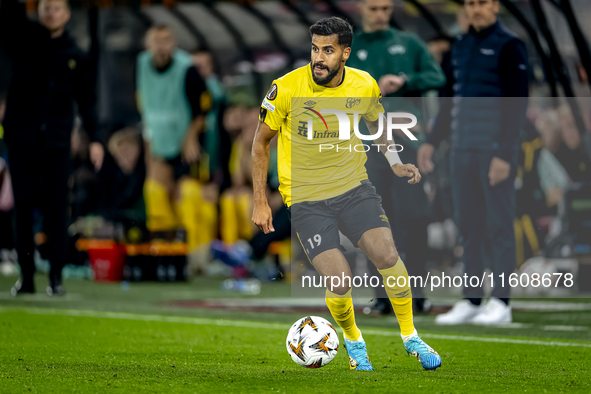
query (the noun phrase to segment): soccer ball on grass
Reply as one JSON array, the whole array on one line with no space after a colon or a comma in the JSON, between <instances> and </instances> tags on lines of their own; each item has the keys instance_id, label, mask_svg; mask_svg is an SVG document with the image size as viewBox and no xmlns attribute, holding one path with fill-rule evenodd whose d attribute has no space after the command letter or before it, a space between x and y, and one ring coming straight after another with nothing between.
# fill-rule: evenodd
<instances>
[{"instance_id":1,"label":"soccer ball on grass","mask_svg":"<svg viewBox=\"0 0 591 394\"><path fill-rule=\"evenodd\" d=\"M286 340L286 344L287 350L293 361L299 365L309 368L319 368L328 364L333 360L337 353L339 344L339 340L338 335L333 325L325 319L317 316L308 316L300 319L293 324L288 333Z\"/></svg>"}]
</instances>

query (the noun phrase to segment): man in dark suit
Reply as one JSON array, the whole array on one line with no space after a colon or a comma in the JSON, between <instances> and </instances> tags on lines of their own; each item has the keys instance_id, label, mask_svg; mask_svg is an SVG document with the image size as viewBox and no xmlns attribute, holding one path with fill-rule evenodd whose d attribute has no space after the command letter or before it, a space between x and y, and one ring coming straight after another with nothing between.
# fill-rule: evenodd
<instances>
[{"instance_id":1,"label":"man in dark suit","mask_svg":"<svg viewBox=\"0 0 591 394\"><path fill-rule=\"evenodd\" d=\"M481 305L484 292L482 286L464 286L464 299L456 304L448 313L437 316L436 324L505 324L513 321L509 303L510 289L506 282L502 287L500 277L508 278L516 267L516 246L514 232L516 201L514 183L520 146L519 134L525 120L528 92L527 53L524 43L498 21L499 0L466 0L464 6L471 26L467 33L458 37L452 48L450 70L446 70L448 74L448 96L452 97L442 107L432 132L418 151L418 164L422 173L429 173L433 168L431 154L447 132L451 132L450 172L455 215L463 241L465 273L470 277L482 277L484 269L484 246L488 243L493 246L492 255L495 286L488 304Z\"/></svg>"},{"instance_id":2,"label":"man in dark suit","mask_svg":"<svg viewBox=\"0 0 591 394\"><path fill-rule=\"evenodd\" d=\"M102 146L96 139L95 98L93 76L85 55L64 29L70 18L70 9L67 0L41 0L39 4L39 23L27 19L24 6L15 0L0 0L0 36L4 37L12 62L13 75L10 86L4 123L5 139L8 149L8 161L12 177L15 202L16 226L16 245L21 272L21 277L12 290L13 295L35 292L34 271L33 212L36 207L40 208L43 218L43 228L47 235L48 257L51 264L50 281L47 291L50 295L63 294L61 271L67 257L67 202L70 149L70 137L73 127L75 102L84 122L84 128L91 138L90 155L96 170L102 165L104 151Z\"/></svg>"}]
</instances>

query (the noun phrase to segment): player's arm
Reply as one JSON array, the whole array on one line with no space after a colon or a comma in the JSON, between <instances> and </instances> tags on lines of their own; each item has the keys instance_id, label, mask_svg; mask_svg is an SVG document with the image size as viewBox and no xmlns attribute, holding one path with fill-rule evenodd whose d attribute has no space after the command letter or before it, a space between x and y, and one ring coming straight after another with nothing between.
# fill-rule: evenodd
<instances>
[{"instance_id":1,"label":"player's arm","mask_svg":"<svg viewBox=\"0 0 591 394\"><path fill-rule=\"evenodd\" d=\"M253 223L262 231L266 234L275 231L272 224L272 211L268 203L266 193L267 178L270 156L270 140L277 134L277 130L273 130L265 123L259 122L253 141L252 152L252 168L253 180L254 206L252 218Z\"/></svg>"},{"instance_id":2,"label":"player's arm","mask_svg":"<svg viewBox=\"0 0 591 394\"><path fill-rule=\"evenodd\" d=\"M192 120L186 132L181 154L184 160L190 163L196 162L199 158L199 154L198 135L205 125L205 115L209 110L211 106L211 102L210 95L203 80L194 65L187 70L185 82L185 88L187 97L191 108Z\"/></svg>"},{"instance_id":3,"label":"player's arm","mask_svg":"<svg viewBox=\"0 0 591 394\"><path fill-rule=\"evenodd\" d=\"M399 177L406 177L410 178L408 182L410 184L416 184L422 179L419 171L413 164L403 164L394 145L395 143L392 135L392 139L388 139L386 131L384 129L382 133L375 141L375 143L388 161L394 173ZM366 118L365 119L369 132L373 135L377 134L379 130L379 124L380 122L379 117L382 117L382 125L387 125L386 120L383 113L380 113L376 120L371 121ZM392 145L392 149L388 148Z\"/></svg>"}]
</instances>

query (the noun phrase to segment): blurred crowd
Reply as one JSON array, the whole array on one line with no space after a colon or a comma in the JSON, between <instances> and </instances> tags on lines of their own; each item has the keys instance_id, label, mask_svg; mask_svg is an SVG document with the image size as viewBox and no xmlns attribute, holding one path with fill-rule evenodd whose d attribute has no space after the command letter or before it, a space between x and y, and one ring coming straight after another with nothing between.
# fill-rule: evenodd
<instances>
[{"instance_id":1,"label":"blurred crowd","mask_svg":"<svg viewBox=\"0 0 591 394\"><path fill-rule=\"evenodd\" d=\"M114 238L138 244L155 239L168 239L186 243L192 273L207 273L209 263L216 257L232 267L235 276L251 275L243 269L266 258L271 244L290 239L290 223L278 189L276 141L271 144L271 163L268 173L268 196L274 215L275 233L264 235L251 223L252 201L251 147L259 116L258 98L246 100L228 95L217 69L215 56L206 50L190 53L178 49L173 31L166 25L155 25L146 32L146 51L138 55L135 78L138 109L142 117L142 123L114 125L103 144L104 155L98 163L92 145L97 141L94 130L87 130L89 122L82 111L76 116L69 143L70 153L67 176L68 251L65 264L79 264L75 241L81 238ZM577 183L591 183L591 170L589 133L591 118L588 107L582 108L587 131L580 133L570 107L558 100L551 102L531 101L526 123L520 135L519 167L516 174L517 208L515 223L518 266L531 257L543 253L546 243L561 234L560 206L569 190ZM461 259L462 251L457 240L448 234L458 234L454 229L447 154L449 143L444 142L432 160L439 164L436 172L424 180L426 185L421 191L425 200L423 228L428 236L428 249L435 253L424 258L451 265ZM7 251L15 249L14 199L11 184L11 169L7 164L7 149L0 127L0 252L0 260L14 259ZM63 29L70 8L65 0L42 0L40 7L41 23L51 29L57 23ZM422 45L444 70L454 40L446 36L437 36ZM35 214L34 234L50 233L42 214ZM467 31L468 27L464 13L459 11L456 29L458 33ZM0 93L0 124L4 118L7 96ZM438 88L419 89L419 95L437 96ZM1 13L8 14L8 0L2 0ZM43 236L36 239L38 249L42 252ZM429 134L429 127L425 124L422 132ZM412 61L403 55L402 62Z\"/></svg>"}]
</instances>

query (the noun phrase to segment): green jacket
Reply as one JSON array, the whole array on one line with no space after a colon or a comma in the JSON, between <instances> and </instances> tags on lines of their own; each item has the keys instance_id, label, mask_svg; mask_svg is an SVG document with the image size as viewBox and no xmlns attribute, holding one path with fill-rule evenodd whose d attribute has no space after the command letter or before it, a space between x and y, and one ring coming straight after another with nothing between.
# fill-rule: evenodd
<instances>
[{"instance_id":1,"label":"green jacket","mask_svg":"<svg viewBox=\"0 0 591 394\"><path fill-rule=\"evenodd\" d=\"M362 31L356 33L353 41L351 54L346 65L366 71L377 81L384 75L391 74L403 76L407 82L398 92L388 95L388 97L421 96L424 92L444 86L446 79L442 69L429 51L425 43L415 33L399 31L393 27L388 30L366 33Z\"/></svg>"},{"instance_id":2,"label":"green jacket","mask_svg":"<svg viewBox=\"0 0 591 394\"><path fill-rule=\"evenodd\" d=\"M384 107L386 111L406 111L415 114L421 123L422 115L416 99L411 101L408 97L421 97L427 90L437 89L444 86L446 82L446 77L440 66L429 51L425 43L414 33L401 31L394 28L370 33L360 31L355 34L353 41L351 54L346 65L366 71L377 81L383 76L389 74L403 76L406 82L403 87L395 93L388 94L387 97L400 99L384 100ZM418 141L407 141L404 145L416 150L424 140L424 133L418 133ZM365 129L363 124L361 129Z\"/></svg>"}]
</instances>

